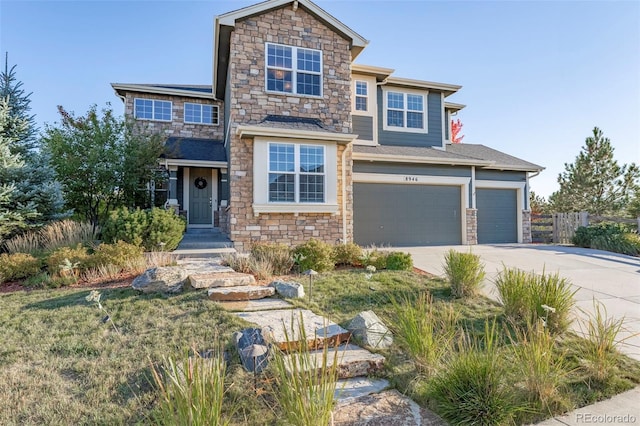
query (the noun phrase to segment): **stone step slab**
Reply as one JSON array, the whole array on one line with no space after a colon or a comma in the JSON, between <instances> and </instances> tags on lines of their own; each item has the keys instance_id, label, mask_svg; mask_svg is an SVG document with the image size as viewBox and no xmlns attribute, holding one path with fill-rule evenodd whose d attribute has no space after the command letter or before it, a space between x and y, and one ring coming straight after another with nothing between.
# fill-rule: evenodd
<instances>
[{"instance_id":1,"label":"stone step slab","mask_svg":"<svg viewBox=\"0 0 640 426\"><path fill-rule=\"evenodd\" d=\"M251 323L255 324L262 329L263 335L267 341L286 351L296 348L300 344L304 344L311 349L321 348L325 346L336 346L350 339L350 332L333 322L309 310L297 308L267 311L236 313L239 317ZM300 321L301 319L306 339L302 339ZM273 287L266 287L273 290Z\"/></svg>"},{"instance_id":2,"label":"stone step slab","mask_svg":"<svg viewBox=\"0 0 640 426\"><path fill-rule=\"evenodd\" d=\"M333 413L333 425L365 426L381 425L390 426L423 426L427 425L438 426L444 426L448 424L434 413L429 410L422 408L416 403L394 389L336 403Z\"/></svg>"},{"instance_id":3,"label":"stone step slab","mask_svg":"<svg viewBox=\"0 0 640 426\"><path fill-rule=\"evenodd\" d=\"M227 287L250 286L254 286L256 283L255 277L250 274L239 273L232 270L230 272L225 270L224 272L220 272L216 271L196 274L190 274L188 278L188 284L195 289ZM224 268L231 269L226 267L220 267Z\"/></svg>"},{"instance_id":4,"label":"stone step slab","mask_svg":"<svg viewBox=\"0 0 640 426\"><path fill-rule=\"evenodd\" d=\"M222 308L231 312L246 312L265 311L283 309L293 309L294 305L284 300L276 298L266 298L262 299L228 302L219 302Z\"/></svg>"},{"instance_id":5,"label":"stone step slab","mask_svg":"<svg viewBox=\"0 0 640 426\"><path fill-rule=\"evenodd\" d=\"M208 299L215 301L242 301L260 299L268 297L273 295L275 291L274 288L265 286L237 286L235 287L226 287L212 288L208 290Z\"/></svg>"},{"instance_id":6,"label":"stone step slab","mask_svg":"<svg viewBox=\"0 0 640 426\"><path fill-rule=\"evenodd\" d=\"M337 382L334 399L337 403L344 403L349 402L361 397L380 392L390 387L390 383L385 379L361 377L355 377L357 378L342 379Z\"/></svg>"},{"instance_id":7,"label":"stone step slab","mask_svg":"<svg viewBox=\"0 0 640 426\"><path fill-rule=\"evenodd\" d=\"M333 366L335 360L338 362L338 379L344 379L367 376L375 373L383 368L385 357L381 355L373 353L356 345L350 344L346 344L335 347L329 348L326 353L327 359L327 366ZM322 349L310 351L310 366L314 366L319 370L323 363L323 358L326 352ZM291 374L291 359L297 354L285 355L285 362Z\"/></svg>"}]
</instances>

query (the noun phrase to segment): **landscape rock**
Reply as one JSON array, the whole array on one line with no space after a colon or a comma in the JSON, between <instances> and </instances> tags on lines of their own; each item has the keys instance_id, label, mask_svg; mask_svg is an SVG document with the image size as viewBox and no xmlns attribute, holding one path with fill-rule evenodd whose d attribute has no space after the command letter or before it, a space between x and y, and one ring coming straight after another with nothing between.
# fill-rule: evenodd
<instances>
[{"instance_id":1,"label":"landscape rock","mask_svg":"<svg viewBox=\"0 0 640 426\"><path fill-rule=\"evenodd\" d=\"M245 274L236 272L231 269L230 272L226 270L231 268L223 267L219 268L225 268L223 272L216 271L208 272L203 272L196 274L190 274L188 278L188 282L191 287L196 289L225 287L246 286L253 286L256 282L255 277L250 274Z\"/></svg>"},{"instance_id":2,"label":"landscape rock","mask_svg":"<svg viewBox=\"0 0 640 426\"><path fill-rule=\"evenodd\" d=\"M373 311L363 311L353 318L347 328L357 340L363 344L373 348L380 349L387 348L391 346L393 342L392 334L385 325Z\"/></svg>"},{"instance_id":3,"label":"landscape rock","mask_svg":"<svg viewBox=\"0 0 640 426\"><path fill-rule=\"evenodd\" d=\"M344 426L425 426L429 425L438 426L446 426L446 422L434 413L429 410L421 408L418 404L394 389L361 397L354 400L350 399L342 403L338 402L333 413L333 424Z\"/></svg>"},{"instance_id":4,"label":"landscape rock","mask_svg":"<svg viewBox=\"0 0 640 426\"><path fill-rule=\"evenodd\" d=\"M293 309L294 305L284 300L276 298L266 298L262 299L241 301L219 302L220 306L224 309L231 312L243 312L264 311L280 309Z\"/></svg>"},{"instance_id":5,"label":"landscape rock","mask_svg":"<svg viewBox=\"0 0 640 426\"><path fill-rule=\"evenodd\" d=\"M357 398L380 392L390 387L390 383L385 379L362 377L355 377L357 378L341 379L337 381L336 389L334 394L334 398L337 402L344 403L355 400Z\"/></svg>"},{"instance_id":6,"label":"landscape rock","mask_svg":"<svg viewBox=\"0 0 640 426\"><path fill-rule=\"evenodd\" d=\"M175 266L169 267L159 267L148 269L141 275L135 278L132 283L132 288L145 293L177 293L182 291L187 278L187 273L184 268Z\"/></svg>"},{"instance_id":7,"label":"landscape rock","mask_svg":"<svg viewBox=\"0 0 640 426\"><path fill-rule=\"evenodd\" d=\"M215 301L239 301L259 299L271 296L275 293L275 289L267 286L239 286L235 287L222 287L209 289L208 294L209 299Z\"/></svg>"},{"instance_id":8,"label":"landscape rock","mask_svg":"<svg viewBox=\"0 0 640 426\"><path fill-rule=\"evenodd\" d=\"M265 369L268 363L268 347L261 334L261 330L254 328L248 328L234 334L234 339L243 367L249 372L259 373Z\"/></svg>"},{"instance_id":9,"label":"landscape rock","mask_svg":"<svg viewBox=\"0 0 640 426\"><path fill-rule=\"evenodd\" d=\"M304 287L300 284L296 282L275 281L270 284L270 286L275 288L276 292L281 296L287 298L302 298L305 296Z\"/></svg>"}]
</instances>

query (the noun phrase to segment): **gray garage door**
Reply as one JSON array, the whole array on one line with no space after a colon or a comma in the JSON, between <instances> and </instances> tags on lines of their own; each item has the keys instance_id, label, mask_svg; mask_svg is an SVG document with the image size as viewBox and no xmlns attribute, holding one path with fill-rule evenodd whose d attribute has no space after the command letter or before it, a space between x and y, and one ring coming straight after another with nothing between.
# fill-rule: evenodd
<instances>
[{"instance_id":1,"label":"gray garage door","mask_svg":"<svg viewBox=\"0 0 640 426\"><path fill-rule=\"evenodd\" d=\"M356 243L365 246L373 244L399 246L461 244L461 189L457 186L430 186L422 185L354 183L354 239Z\"/></svg>"},{"instance_id":2,"label":"gray garage door","mask_svg":"<svg viewBox=\"0 0 640 426\"><path fill-rule=\"evenodd\" d=\"M478 244L507 243L514 243L518 241L517 217L517 191L513 189L477 189L476 193Z\"/></svg>"}]
</instances>

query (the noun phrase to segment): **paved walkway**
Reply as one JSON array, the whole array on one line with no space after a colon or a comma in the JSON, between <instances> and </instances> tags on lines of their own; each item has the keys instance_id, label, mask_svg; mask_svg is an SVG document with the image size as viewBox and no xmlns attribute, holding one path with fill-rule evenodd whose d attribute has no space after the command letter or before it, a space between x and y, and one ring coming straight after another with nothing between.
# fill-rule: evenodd
<instances>
[{"instance_id":1,"label":"paved walkway","mask_svg":"<svg viewBox=\"0 0 640 426\"><path fill-rule=\"evenodd\" d=\"M459 251L470 251L480 256L485 264L486 277L483 290L487 296L497 300L497 294L493 281L502 267L519 268L526 271L557 273L569 279L576 290L576 313L579 319L594 311L593 300L603 303L609 317L625 319L625 330L620 337L626 340L618 347L622 352L635 359L640 361L640 259L633 257L596 250L562 246L532 245L506 245L450 246L426 247L404 247L396 249L412 253L415 267L439 276L443 275L442 263L445 253L452 248ZM541 425L620 424L640 424L640 387L608 400L571 412L566 415L545 421ZM576 331L580 331L579 322L575 322L573 326Z\"/></svg>"}]
</instances>

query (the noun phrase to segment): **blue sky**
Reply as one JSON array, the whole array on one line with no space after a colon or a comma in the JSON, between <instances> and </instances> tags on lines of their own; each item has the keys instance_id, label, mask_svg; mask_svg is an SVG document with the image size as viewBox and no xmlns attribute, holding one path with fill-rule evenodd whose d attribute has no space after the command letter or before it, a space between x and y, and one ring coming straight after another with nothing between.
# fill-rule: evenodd
<instances>
[{"instance_id":1,"label":"blue sky","mask_svg":"<svg viewBox=\"0 0 640 426\"><path fill-rule=\"evenodd\" d=\"M393 68L396 76L463 85L462 89L448 100L468 105L459 115L463 123L464 142L487 145L546 167L545 171L531 181L533 190L545 196L557 189L556 179L566 162L572 163L594 126L599 126L612 141L619 163L640 162L640 1L597 2L417 1L317 0L318 4L371 42L355 62ZM26 90L32 92L32 110L39 125L58 121L56 104L82 115L93 103L103 107L108 101L119 114L124 109L110 87L110 82L211 84L213 16L257 2L244 0L224 1L23 1L1 0L0 5L0 51L9 51L9 64L18 64L17 73Z\"/></svg>"}]
</instances>

